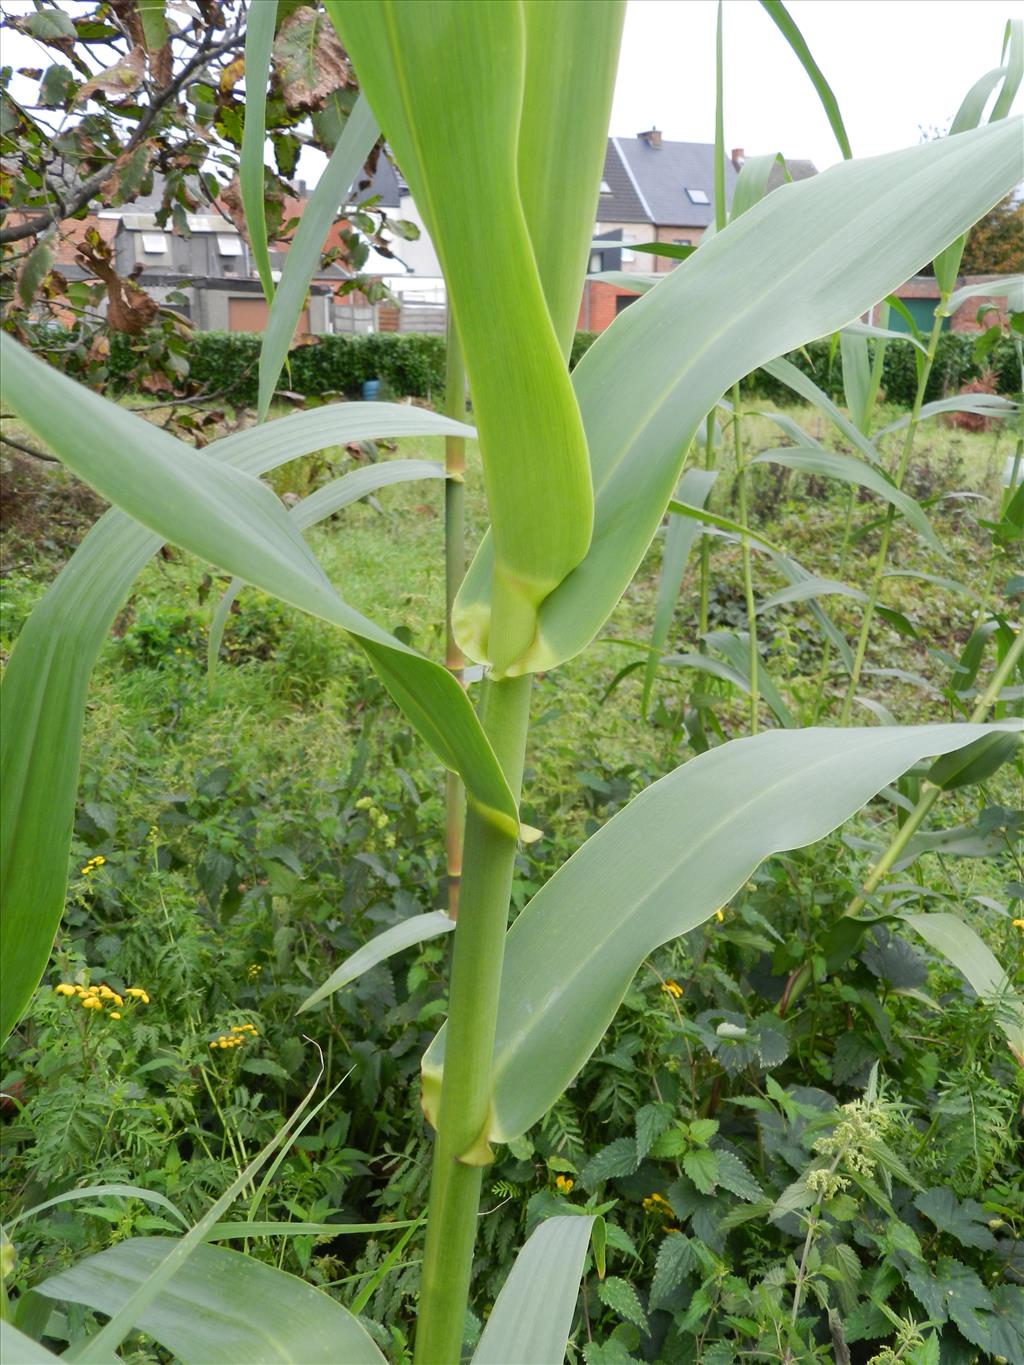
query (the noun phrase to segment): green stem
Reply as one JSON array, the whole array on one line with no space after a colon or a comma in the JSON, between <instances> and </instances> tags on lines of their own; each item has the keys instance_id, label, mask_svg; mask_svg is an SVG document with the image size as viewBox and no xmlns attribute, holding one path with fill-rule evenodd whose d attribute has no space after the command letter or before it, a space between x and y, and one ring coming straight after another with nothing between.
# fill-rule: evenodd
<instances>
[{"instance_id":1,"label":"green stem","mask_svg":"<svg viewBox=\"0 0 1024 1365\"><path fill-rule=\"evenodd\" d=\"M874 616L881 588L896 509L890 503L885 517L871 585L859 636L848 686L839 720L841 726L848 725L853 703L859 682ZM906 433L895 479L895 487L902 488L913 449L926 389L935 357L944 319L942 314L948 295L943 293L936 311L924 362L919 379L910 421Z\"/></svg>"},{"instance_id":2,"label":"green stem","mask_svg":"<svg viewBox=\"0 0 1024 1365\"><path fill-rule=\"evenodd\" d=\"M702 638L708 631L708 621L711 541L709 536L702 534L700 550L700 587L698 635ZM714 409L707 415L705 431L705 470L714 469L715 456L714 445Z\"/></svg>"},{"instance_id":3,"label":"green stem","mask_svg":"<svg viewBox=\"0 0 1024 1365\"><path fill-rule=\"evenodd\" d=\"M831 658L832 640L826 636L823 646L822 658L815 684L810 725L817 725L824 699L824 690L827 680ZM845 581L846 567L853 514L856 498L854 491L851 487L848 494L837 576L840 581Z\"/></svg>"},{"instance_id":4,"label":"green stem","mask_svg":"<svg viewBox=\"0 0 1024 1365\"><path fill-rule=\"evenodd\" d=\"M434 1155L415 1354L416 1365L455 1365L459 1361L470 1282L483 1166L491 1157L486 1141L490 1105L491 1069L516 838L497 828L470 807L467 816L461 911L455 935L445 1055ZM532 680L530 676L487 683L482 708L483 724L514 795L518 796L522 778Z\"/></svg>"},{"instance_id":5,"label":"green stem","mask_svg":"<svg viewBox=\"0 0 1024 1365\"><path fill-rule=\"evenodd\" d=\"M750 728L751 735L757 735L759 726L759 661L756 611L753 587L752 560L749 540L744 535L741 551L749 640ZM740 388L737 382L732 389L734 450L739 503L740 523L745 532L748 528L748 499L747 476L743 458L742 415Z\"/></svg>"},{"instance_id":6,"label":"green stem","mask_svg":"<svg viewBox=\"0 0 1024 1365\"><path fill-rule=\"evenodd\" d=\"M448 436L445 441L445 491L446 667L462 684L464 657L455 638L452 623L453 604L465 573L464 498L465 438ZM463 785L457 773L449 772L446 779L446 858L449 914L454 920L458 912L462 869L465 814L465 794ZM466 373L461 349L453 321L449 312L446 360L445 415L462 422L466 415Z\"/></svg>"}]
</instances>

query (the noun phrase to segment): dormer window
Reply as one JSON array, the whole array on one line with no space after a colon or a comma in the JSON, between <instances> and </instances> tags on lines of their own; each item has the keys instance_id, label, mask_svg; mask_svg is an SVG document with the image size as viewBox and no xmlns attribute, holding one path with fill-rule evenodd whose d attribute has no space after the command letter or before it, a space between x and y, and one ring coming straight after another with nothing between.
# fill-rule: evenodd
<instances>
[{"instance_id":1,"label":"dormer window","mask_svg":"<svg viewBox=\"0 0 1024 1365\"><path fill-rule=\"evenodd\" d=\"M145 232L141 232L141 242L144 253L148 255L164 254L167 249L167 239L165 234L161 232Z\"/></svg>"},{"instance_id":2,"label":"dormer window","mask_svg":"<svg viewBox=\"0 0 1024 1365\"><path fill-rule=\"evenodd\" d=\"M696 205L710 205L710 200L705 189L686 187L686 192L690 202Z\"/></svg>"},{"instance_id":3,"label":"dormer window","mask_svg":"<svg viewBox=\"0 0 1024 1365\"><path fill-rule=\"evenodd\" d=\"M606 180L602 180L600 186L600 194L609 194L612 192L610 186Z\"/></svg>"}]
</instances>

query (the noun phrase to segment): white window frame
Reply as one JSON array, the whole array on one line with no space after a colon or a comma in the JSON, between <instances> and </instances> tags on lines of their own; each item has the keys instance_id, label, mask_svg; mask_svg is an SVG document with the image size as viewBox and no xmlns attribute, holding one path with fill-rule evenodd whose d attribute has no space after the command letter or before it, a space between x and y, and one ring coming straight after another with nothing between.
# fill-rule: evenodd
<instances>
[{"instance_id":1,"label":"white window frame","mask_svg":"<svg viewBox=\"0 0 1024 1365\"><path fill-rule=\"evenodd\" d=\"M705 189L698 187L692 187L686 186L686 193L692 204L703 206L709 205L711 201Z\"/></svg>"},{"instance_id":2,"label":"white window frame","mask_svg":"<svg viewBox=\"0 0 1024 1365\"><path fill-rule=\"evenodd\" d=\"M228 234L217 234L218 254L223 257L243 257L243 246L240 236Z\"/></svg>"},{"instance_id":3,"label":"white window frame","mask_svg":"<svg viewBox=\"0 0 1024 1365\"><path fill-rule=\"evenodd\" d=\"M168 249L167 234L161 231L144 231L140 234L143 253L149 255L165 255Z\"/></svg>"}]
</instances>

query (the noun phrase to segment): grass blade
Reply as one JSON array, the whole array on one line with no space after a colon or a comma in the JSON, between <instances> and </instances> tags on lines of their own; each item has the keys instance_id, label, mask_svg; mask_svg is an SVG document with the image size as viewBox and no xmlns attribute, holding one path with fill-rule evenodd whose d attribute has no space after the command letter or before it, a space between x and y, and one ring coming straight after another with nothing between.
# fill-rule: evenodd
<instances>
[{"instance_id":1,"label":"grass blade","mask_svg":"<svg viewBox=\"0 0 1024 1365\"><path fill-rule=\"evenodd\" d=\"M879 469L853 457L819 449L781 448L762 452L750 463L757 464L771 463L803 473L834 479L872 491L892 505L938 554L946 554L934 530L917 501L896 487Z\"/></svg>"},{"instance_id":2,"label":"grass blade","mask_svg":"<svg viewBox=\"0 0 1024 1365\"><path fill-rule=\"evenodd\" d=\"M265 419L303 308L311 280L318 266L324 241L341 205L370 153L379 133L379 128L365 99L360 96L350 115L340 138L303 212L273 297L260 355L259 376L258 420Z\"/></svg>"},{"instance_id":3,"label":"grass blade","mask_svg":"<svg viewBox=\"0 0 1024 1365\"><path fill-rule=\"evenodd\" d=\"M456 923L443 911L435 911L411 917L377 935L342 962L326 981L301 1003L297 1012L302 1013L365 973L374 966L407 948L453 930Z\"/></svg>"},{"instance_id":4,"label":"grass blade","mask_svg":"<svg viewBox=\"0 0 1024 1365\"><path fill-rule=\"evenodd\" d=\"M239 172L240 191L253 258L267 301L273 299L274 287L269 256L264 187L264 147L266 136L266 95L277 16L277 0L262 0L248 8L245 49L246 104Z\"/></svg>"},{"instance_id":5,"label":"grass blade","mask_svg":"<svg viewBox=\"0 0 1024 1365\"><path fill-rule=\"evenodd\" d=\"M780 0L761 0L762 6L786 39L814 86L843 157L848 160L852 157L852 150L835 94L814 59L798 27Z\"/></svg>"}]
</instances>

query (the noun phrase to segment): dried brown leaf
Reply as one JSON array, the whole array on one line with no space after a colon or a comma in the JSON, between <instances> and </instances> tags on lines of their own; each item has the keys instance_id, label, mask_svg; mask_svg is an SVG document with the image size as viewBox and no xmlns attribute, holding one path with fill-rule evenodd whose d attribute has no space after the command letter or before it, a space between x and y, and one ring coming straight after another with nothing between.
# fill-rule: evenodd
<instances>
[{"instance_id":1,"label":"dried brown leaf","mask_svg":"<svg viewBox=\"0 0 1024 1365\"><path fill-rule=\"evenodd\" d=\"M139 88L145 72L145 50L141 47L133 47L127 55L112 66L101 72L81 86L74 97L74 102L77 103L101 93L116 100L127 97Z\"/></svg>"},{"instance_id":2,"label":"dried brown leaf","mask_svg":"<svg viewBox=\"0 0 1024 1365\"><path fill-rule=\"evenodd\" d=\"M273 60L279 86L287 107L291 110L308 111L321 109L329 94L348 85L351 78L348 60L326 15L303 5L287 18L277 33L273 47Z\"/></svg>"}]
</instances>

